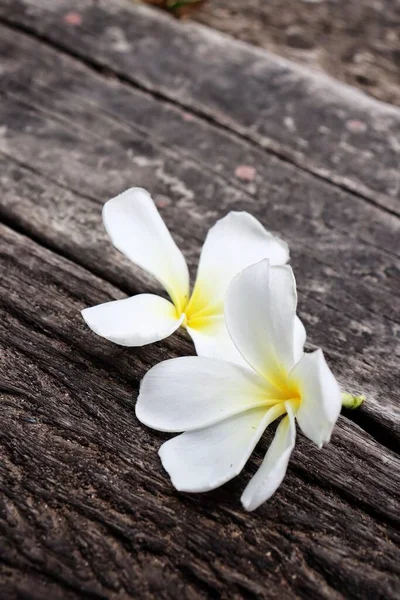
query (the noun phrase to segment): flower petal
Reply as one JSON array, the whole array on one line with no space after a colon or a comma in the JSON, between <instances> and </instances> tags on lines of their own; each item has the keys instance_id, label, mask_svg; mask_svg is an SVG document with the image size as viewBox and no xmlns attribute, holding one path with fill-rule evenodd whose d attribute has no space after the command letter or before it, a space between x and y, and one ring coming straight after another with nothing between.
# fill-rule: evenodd
<instances>
[{"instance_id":1,"label":"flower petal","mask_svg":"<svg viewBox=\"0 0 400 600\"><path fill-rule=\"evenodd\" d=\"M196 281L188 309L192 314L211 306L223 314L223 307L226 291L233 278L245 268L265 258L269 258L271 264L284 264L289 259L289 250L286 243L266 230L257 219L245 212L231 212L226 216L218 221L209 231L202 249Z\"/></svg>"},{"instance_id":2,"label":"flower petal","mask_svg":"<svg viewBox=\"0 0 400 600\"><path fill-rule=\"evenodd\" d=\"M232 340L227 329L225 319L223 315L216 316L202 317L195 319L191 319L187 327L187 330L193 341L195 346L197 355L212 358L222 358L226 361L232 362L250 368L237 349Z\"/></svg>"},{"instance_id":3,"label":"flower petal","mask_svg":"<svg viewBox=\"0 0 400 600\"><path fill-rule=\"evenodd\" d=\"M225 314L228 330L236 346L246 360L260 375L277 384L286 381L287 373L291 370L302 350L304 335L296 316L297 297L295 281L291 266L270 266L267 259L256 264L249 267L236 277L229 288L225 304Z\"/></svg>"},{"instance_id":4,"label":"flower petal","mask_svg":"<svg viewBox=\"0 0 400 600\"><path fill-rule=\"evenodd\" d=\"M187 265L184 257L172 238L155 205L149 193L141 188L131 188L106 203L103 209L103 219L104 225L115 247L136 264L150 273L157 279L170 295L178 310L182 310L189 295L189 275Z\"/></svg>"},{"instance_id":5,"label":"flower petal","mask_svg":"<svg viewBox=\"0 0 400 600\"><path fill-rule=\"evenodd\" d=\"M152 368L143 379L136 407L136 416L145 425L161 431L186 431L208 427L232 416L261 405L265 405L264 412L268 409L268 392L271 392L266 383L253 371L225 361L201 357L183 357L162 362Z\"/></svg>"},{"instance_id":6,"label":"flower petal","mask_svg":"<svg viewBox=\"0 0 400 600\"><path fill-rule=\"evenodd\" d=\"M184 433L164 443L159 452L164 467L169 474L172 482L177 490L189 492L205 492L216 488L225 483L240 473L254 448L268 424L282 413L281 404L266 411L262 408L253 409L230 418L211 427Z\"/></svg>"},{"instance_id":7,"label":"flower petal","mask_svg":"<svg viewBox=\"0 0 400 600\"><path fill-rule=\"evenodd\" d=\"M254 510L273 495L281 483L286 473L287 468L291 453L295 445L296 431L294 416L289 402L286 405L288 412L287 416L282 420L278 427L273 440L260 467L243 492L241 499L243 505L246 510L250 511Z\"/></svg>"},{"instance_id":8,"label":"flower petal","mask_svg":"<svg viewBox=\"0 0 400 600\"><path fill-rule=\"evenodd\" d=\"M328 442L341 409L341 395L339 386L334 376L326 363L322 350L318 350L311 353L304 354L290 374L290 380L298 389L301 397L301 401L296 416L299 425L305 435L321 447L324 442Z\"/></svg>"},{"instance_id":9,"label":"flower petal","mask_svg":"<svg viewBox=\"0 0 400 600\"><path fill-rule=\"evenodd\" d=\"M125 346L141 346L164 339L173 333L182 323L183 315L178 318L176 308L171 302L159 296L148 294L142 294L125 299L109 302L82 310L82 315L88 326L97 334L115 343Z\"/></svg>"}]
</instances>

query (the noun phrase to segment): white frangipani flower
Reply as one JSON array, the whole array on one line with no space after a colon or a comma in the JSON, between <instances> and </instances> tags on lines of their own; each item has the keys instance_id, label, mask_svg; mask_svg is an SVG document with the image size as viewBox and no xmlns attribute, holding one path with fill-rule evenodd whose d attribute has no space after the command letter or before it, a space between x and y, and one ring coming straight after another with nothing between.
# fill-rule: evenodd
<instances>
[{"instance_id":1,"label":"white frangipani flower","mask_svg":"<svg viewBox=\"0 0 400 600\"><path fill-rule=\"evenodd\" d=\"M189 273L185 258L174 242L149 193L142 188L132 188L107 202L103 209L103 219L104 225L115 247L135 263L154 276L169 294L171 301L153 294L141 294L125 299L105 303L82 311L83 318L94 332L115 343L126 346L140 346L161 340L169 336L181 326L185 327L192 338L198 355L213 356L215 345L220 352L223 347L226 359L242 361L227 332L224 317L224 298L228 287L233 278L246 267L268 257L272 264L283 264L290 258L287 244L267 231L256 219L246 212L232 212L217 222L209 231L201 253L197 276L193 291L190 296Z\"/></svg>"},{"instance_id":2,"label":"white frangipani flower","mask_svg":"<svg viewBox=\"0 0 400 600\"><path fill-rule=\"evenodd\" d=\"M270 497L282 482L295 441L297 421L303 433L320 447L329 440L341 408L341 396L338 384L326 363L321 350L305 354L303 348L305 341L305 330L296 314L297 297L293 272L289 266L270 267L267 259L245 269L230 285L225 304L225 314L229 332L236 346L248 364L248 368L216 358L186 357L168 360L152 368L143 379L136 408L137 418L149 427L163 431L184 433L164 443L159 452L164 467L170 475L173 485L180 491L203 492L216 488L240 473L267 426L282 416L273 440L259 469L242 494L242 503L247 510L253 510Z\"/></svg>"}]
</instances>

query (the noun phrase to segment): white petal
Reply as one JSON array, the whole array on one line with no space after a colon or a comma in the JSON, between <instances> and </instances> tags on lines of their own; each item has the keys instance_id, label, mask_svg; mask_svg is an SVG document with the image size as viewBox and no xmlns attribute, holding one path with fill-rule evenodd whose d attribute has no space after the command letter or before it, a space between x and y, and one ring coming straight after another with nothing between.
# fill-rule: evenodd
<instances>
[{"instance_id":1,"label":"white petal","mask_svg":"<svg viewBox=\"0 0 400 600\"><path fill-rule=\"evenodd\" d=\"M225 295L231 280L246 267L268 257L272 264L284 264L289 259L289 250L286 243L266 230L257 219L245 212L231 212L226 216L218 221L208 232L201 254L196 281L188 309L193 313L203 309L208 306L218 307L222 313Z\"/></svg>"},{"instance_id":2,"label":"white petal","mask_svg":"<svg viewBox=\"0 0 400 600\"><path fill-rule=\"evenodd\" d=\"M295 281L292 270L289 266L270 267L267 259L249 267L236 277L229 288L225 304L225 314L228 330L237 348L252 367L262 376L277 383L286 381L287 375L301 354L304 337L296 316L297 295Z\"/></svg>"},{"instance_id":3,"label":"white petal","mask_svg":"<svg viewBox=\"0 0 400 600\"><path fill-rule=\"evenodd\" d=\"M201 357L183 357L162 362L151 369L144 378L141 384L139 397L136 406L136 416L145 425L161 431L186 431L207 427L234 415L262 405L266 406L264 413L267 409L271 391L263 380L253 371L225 361Z\"/></svg>"},{"instance_id":4,"label":"white petal","mask_svg":"<svg viewBox=\"0 0 400 600\"><path fill-rule=\"evenodd\" d=\"M189 294L189 276L186 262L181 252L174 242L149 193L141 188L132 188L105 203L103 210L103 219L104 225L115 247L136 264L150 273L162 284L179 310L183 308L184 300Z\"/></svg>"},{"instance_id":5,"label":"white petal","mask_svg":"<svg viewBox=\"0 0 400 600\"><path fill-rule=\"evenodd\" d=\"M267 413L265 409L259 408L242 413L211 427L184 433L163 444L159 452L164 467L169 474L176 489L188 492L204 492L217 488L239 474L268 424L283 413L278 410L282 405L272 407Z\"/></svg>"},{"instance_id":6,"label":"white petal","mask_svg":"<svg viewBox=\"0 0 400 600\"><path fill-rule=\"evenodd\" d=\"M88 326L97 334L111 341L124 346L141 346L164 339L173 333L182 323L183 315L178 318L176 308L171 302L159 296L148 294L142 294L125 299L109 302L82 310L82 315Z\"/></svg>"},{"instance_id":7,"label":"white petal","mask_svg":"<svg viewBox=\"0 0 400 600\"><path fill-rule=\"evenodd\" d=\"M304 434L319 446L330 440L331 434L341 409L341 395L338 383L328 366L321 350L310 353L304 354L293 370L290 375L290 381L298 388L301 398L300 406L296 414L296 418Z\"/></svg>"},{"instance_id":8,"label":"white petal","mask_svg":"<svg viewBox=\"0 0 400 600\"><path fill-rule=\"evenodd\" d=\"M213 358L221 359L241 365L250 368L237 349L231 338L227 329L224 315L217 316L204 317L197 319L191 320L187 327L187 330L193 341L198 355Z\"/></svg>"},{"instance_id":9,"label":"white petal","mask_svg":"<svg viewBox=\"0 0 400 600\"><path fill-rule=\"evenodd\" d=\"M256 473L250 481L243 493L241 499L243 505L246 510L251 511L255 509L272 496L281 483L286 473L287 468L291 453L295 444L296 431L293 413L289 402L286 406L289 414L282 420L277 429L276 433L264 459Z\"/></svg>"}]
</instances>

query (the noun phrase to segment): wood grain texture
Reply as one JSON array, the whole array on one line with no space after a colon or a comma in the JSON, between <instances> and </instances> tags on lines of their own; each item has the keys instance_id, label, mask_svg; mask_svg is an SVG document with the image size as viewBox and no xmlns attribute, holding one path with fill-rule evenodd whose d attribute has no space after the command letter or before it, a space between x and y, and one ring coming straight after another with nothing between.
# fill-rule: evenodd
<instances>
[{"instance_id":1,"label":"wood grain texture","mask_svg":"<svg viewBox=\"0 0 400 600\"><path fill-rule=\"evenodd\" d=\"M229 0L212 0L203 4L200 9L192 12L192 18L211 27L296 62L324 72L337 79L362 90L378 99L400 106L400 78L397 35L400 28L400 0L364 0L360 2L356 0L270 0L264 3L257 0Z\"/></svg>"},{"instance_id":2,"label":"wood grain texture","mask_svg":"<svg viewBox=\"0 0 400 600\"><path fill-rule=\"evenodd\" d=\"M59 47L85 60L98 68L110 69L124 79L191 109L256 144L290 160L305 169L356 192L399 214L398 199L400 188L399 162L400 150L400 110L370 98L354 89L268 53L196 24L177 22L162 12L124 0L57 0L3 0L0 6L0 19L39 34ZM79 13L81 25L71 25L65 17L71 12Z\"/></svg>"},{"instance_id":3,"label":"wood grain texture","mask_svg":"<svg viewBox=\"0 0 400 600\"><path fill-rule=\"evenodd\" d=\"M68 3L45 0L4 2L0 6L1 19L15 25L0 25L0 216L1 402L0 453L0 596L7 598L51 599L90 598L227 598L396 599L399 595L399 473L400 415L397 371L399 319L399 218L394 215L394 199L381 176L394 157L382 129L381 168L364 196L338 187L334 176L315 177L316 168L300 167L264 150L249 121L243 133L240 119L253 118L247 102L225 121L214 107L222 102L206 75L211 47L234 43L196 27L182 28L157 13L124 2L80 2L83 31L70 31L63 19ZM289 241L300 294L300 314L308 329L308 347L322 346L344 389L367 392L368 402L357 412L340 417L331 445L320 451L300 435L285 482L269 503L250 516L241 510L239 495L265 452L272 433L267 433L241 477L213 493L196 496L175 493L158 459L157 449L166 437L143 428L133 416L139 381L150 366L165 358L194 352L191 343L180 333L160 343L139 349L120 348L92 334L78 315L81 308L136 292L157 290L154 282L112 248L101 223L101 206L107 198L132 185L143 185L151 191L163 216L186 257L193 274L207 228L230 209L246 209ZM107 61L104 52L110 26L133 36L138 52L110 49ZM355 106L345 97L346 111L361 111L376 125L387 109L379 104ZM182 45L190 38L195 57L193 74L184 66ZM249 77L239 59L250 50L239 44L235 47L238 77ZM204 72L200 107L193 91L196 71ZM238 175L240 165L253 165L255 176L248 182ZM151 93L131 83L146 76L155 84ZM363 170L349 160L347 167L356 179ZM276 116L272 111L262 122L273 127ZM326 150L335 148L335 138L326 137ZM273 59L257 54L264 67ZM237 77L227 62L227 77ZM100 66L108 64L112 71L102 73ZM312 146L307 158L317 161ZM180 76L181 90L173 91ZM341 179L343 164L335 172Z\"/></svg>"},{"instance_id":4,"label":"wood grain texture","mask_svg":"<svg viewBox=\"0 0 400 600\"><path fill-rule=\"evenodd\" d=\"M68 598L69 590L96 598L157 597L289 598L310 596L322 598L397 598L399 567L399 492L393 482L400 475L400 460L345 418L341 418L331 444L321 451L300 437L285 482L270 502L250 517L242 512L239 502L240 490L261 459L271 435L267 435L240 477L215 493L196 496L175 493L160 465L156 451L164 437L147 430L136 421L133 410L138 380L157 360L186 351L189 344L179 335L157 345L135 350L120 348L92 335L80 320L79 308L118 296L121 292L72 262L60 257L7 228L1 226L1 329L3 384L0 473L3 482L1 532L2 582L10 577L15 588L27 593L35 578L47 580L53 597Z\"/></svg>"},{"instance_id":5,"label":"wood grain texture","mask_svg":"<svg viewBox=\"0 0 400 600\"><path fill-rule=\"evenodd\" d=\"M142 185L151 190L176 239L185 252L193 271L207 228L230 209L243 209L252 212L268 227L276 231L290 243L299 287L301 316L310 327L309 342L322 347L335 361L335 368L345 388L368 394L369 402L355 418L373 418L376 434L398 450L400 435L399 393L397 384L399 289L400 262L396 252L400 229L399 219L368 203L258 150L198 119L187 120L179 107L171 108L142 92L98 74L32 39L2 28L0 49L4 56L0 112L1 122L7 123L0 138L3 191L0 208L4 218L57 251L65 254L131 294L152 284L138 272L136 281L129 275L129 263L113 251L102 227L100 209L102 202L131 185ZM250 157L257 173L255 181L244 184L234 175L236 167ZM223 168L214 168L219 155ZM374 368L378 356L380 369Z\"/></svg>"}]
</instances>

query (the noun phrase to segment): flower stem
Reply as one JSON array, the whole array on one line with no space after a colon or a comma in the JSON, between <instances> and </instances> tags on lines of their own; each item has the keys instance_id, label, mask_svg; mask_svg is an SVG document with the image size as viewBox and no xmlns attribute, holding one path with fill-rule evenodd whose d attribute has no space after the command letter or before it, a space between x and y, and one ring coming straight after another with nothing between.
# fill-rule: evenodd
<instances>
[{"instance_id":1,"label":"flower stem","mask_svg":"<svg viewBox=\"0 0 400 600\"><path fill-rule=\"evenodd\" d=\"M356 409L363 404L365 400L365 396L363 395L356 396L346 392L343 392L341 396L342 398L342 406L347 409L352 410Z\"/></svg>"}]
</instances>

